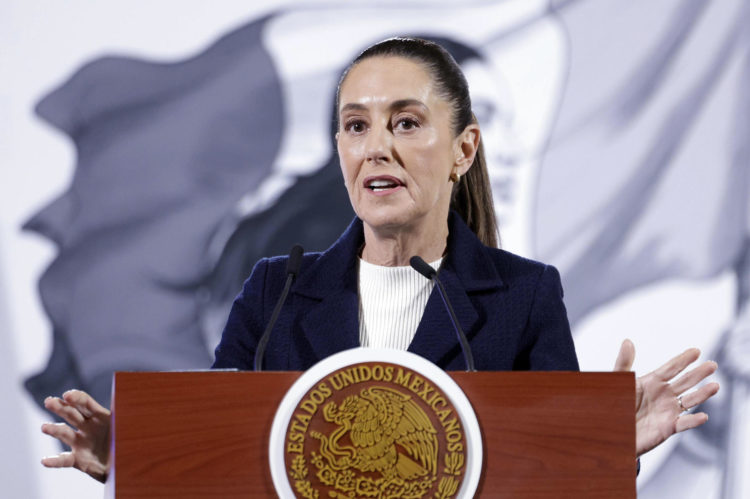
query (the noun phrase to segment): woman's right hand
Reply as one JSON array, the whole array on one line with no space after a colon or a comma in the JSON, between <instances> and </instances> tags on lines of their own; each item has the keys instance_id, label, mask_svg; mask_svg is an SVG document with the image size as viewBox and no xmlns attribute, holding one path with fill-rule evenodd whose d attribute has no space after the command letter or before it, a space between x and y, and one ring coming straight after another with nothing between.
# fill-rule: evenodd
<instances>
[{"instance_id":1,"label":"woman's right hand","mask_svg":"<svg viewBox=\"0 0 750 499\"><path fill-rule=\"evenodd\" d=\"M71 452L63 452L55 456L44 457L41 462L44 466L53 468L74 467L86 473L101 482L105 482L109 472L111 412L86 393L79 390L71 390L64 393L62 397L47 397L44 402L45 408L59 416L68 423L46 423L42 425L42 432L56 438L71 448Z\"/></svg>"}]
</instances>

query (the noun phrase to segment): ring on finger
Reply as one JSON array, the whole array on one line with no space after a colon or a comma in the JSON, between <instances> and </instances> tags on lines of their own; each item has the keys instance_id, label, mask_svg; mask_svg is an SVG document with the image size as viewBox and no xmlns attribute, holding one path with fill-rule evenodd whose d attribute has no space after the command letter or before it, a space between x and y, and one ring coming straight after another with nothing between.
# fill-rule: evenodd
<instances>
[{"instance_id":1,"label":"ring on finger","mask_svg":"<svg viewBox=\"0 0 750 499\"><path fill-rule=\"evenodd\" d=\"M683 398L684 397L680 396L676 398L680 409L682 412L686 412L690 409L688 408L686 408L683 404Z\"/></svg>"}]
</instances>

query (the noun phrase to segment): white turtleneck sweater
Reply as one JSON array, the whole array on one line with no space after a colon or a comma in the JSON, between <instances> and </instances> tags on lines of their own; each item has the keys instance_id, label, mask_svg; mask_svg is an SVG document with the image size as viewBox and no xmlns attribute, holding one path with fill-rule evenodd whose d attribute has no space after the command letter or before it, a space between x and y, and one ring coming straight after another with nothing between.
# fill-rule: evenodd
<instances>
[{"instance_id":1,"label":"white turtleneck sweater","mask_svg":"<svg viewBox=\"0 0 750 499\"><path fill-rule=\"evenodd\" d=\"M388 267L371 264L359 258L359 329L360 346L367 347L386 348L406 350L413 339L424 312L428 300L434 286L433 282L420 274L410 266L400 267ZM443 258L428 264L437 270Z\"/></svg>"}]
</instances>

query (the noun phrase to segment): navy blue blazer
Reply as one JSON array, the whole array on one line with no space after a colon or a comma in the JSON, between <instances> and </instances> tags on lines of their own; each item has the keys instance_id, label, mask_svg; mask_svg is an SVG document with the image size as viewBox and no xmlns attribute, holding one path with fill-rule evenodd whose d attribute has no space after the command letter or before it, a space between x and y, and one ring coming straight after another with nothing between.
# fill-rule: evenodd
<instances>
[{"instance_id":1,"label":"navy blue blazer","mask_svg":"<svg viewBox=\"0 0 750 499\"><path fill-rule=\"evenodd\" d=\"M449 235L446 254L438 274L469 341L478 370L578 370L578 363L564 305L560 276L554 267L526 259L501 250L484 246L456 213L452 212L449 219ZM300 273L281 312L266 349L264 363L264 370L305 370L320 360L337 352L359 346L358 252L364 241L362 221L355 219L341 237L326 252L305 254ZM286 256L259 260L235 301L221 340L215 352L214 368L252 369L256 346L285 283ZM464 370L465 362L448 314L437 291L433 290L414 338L408 349L447 370Z\"/></svg>"}]
</instances>

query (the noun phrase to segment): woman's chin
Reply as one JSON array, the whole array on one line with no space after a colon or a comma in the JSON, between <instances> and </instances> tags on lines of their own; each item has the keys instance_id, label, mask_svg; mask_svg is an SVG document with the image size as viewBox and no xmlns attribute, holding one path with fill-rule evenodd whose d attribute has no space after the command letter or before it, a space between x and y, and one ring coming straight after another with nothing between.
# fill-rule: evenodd
<instances>
[{"instance_id":1,"label":"woman's chin","mask_svg":"<svg viewBox=\"0 0 750 499\"><path fill-rule=\"evenodd\" d=\"M415 223L417 218L408 208L401 206L379 206L363 210L359 215L363 222L374 230L379 231L385 230L390 231L395 230L404 229Z\"/></svg>"},{"instance_id":2,"label":"woman's chin","mask_svg":"<svg viewBox=\"0 0 750 499\"><path fill-rule=\"evenodd\" d=\"M362 210L358 212L359 218L363 220L364 224L374 231L383 234L391 235L400 232L416 234L421 232L429 225L429 231L437 231L440 224L440 220L443 220L447 228L447 217L434 218L431 213L425 213L419 210L413 205L402 206L380 206L376 208Z\"/></svg>"}]
</instances>

